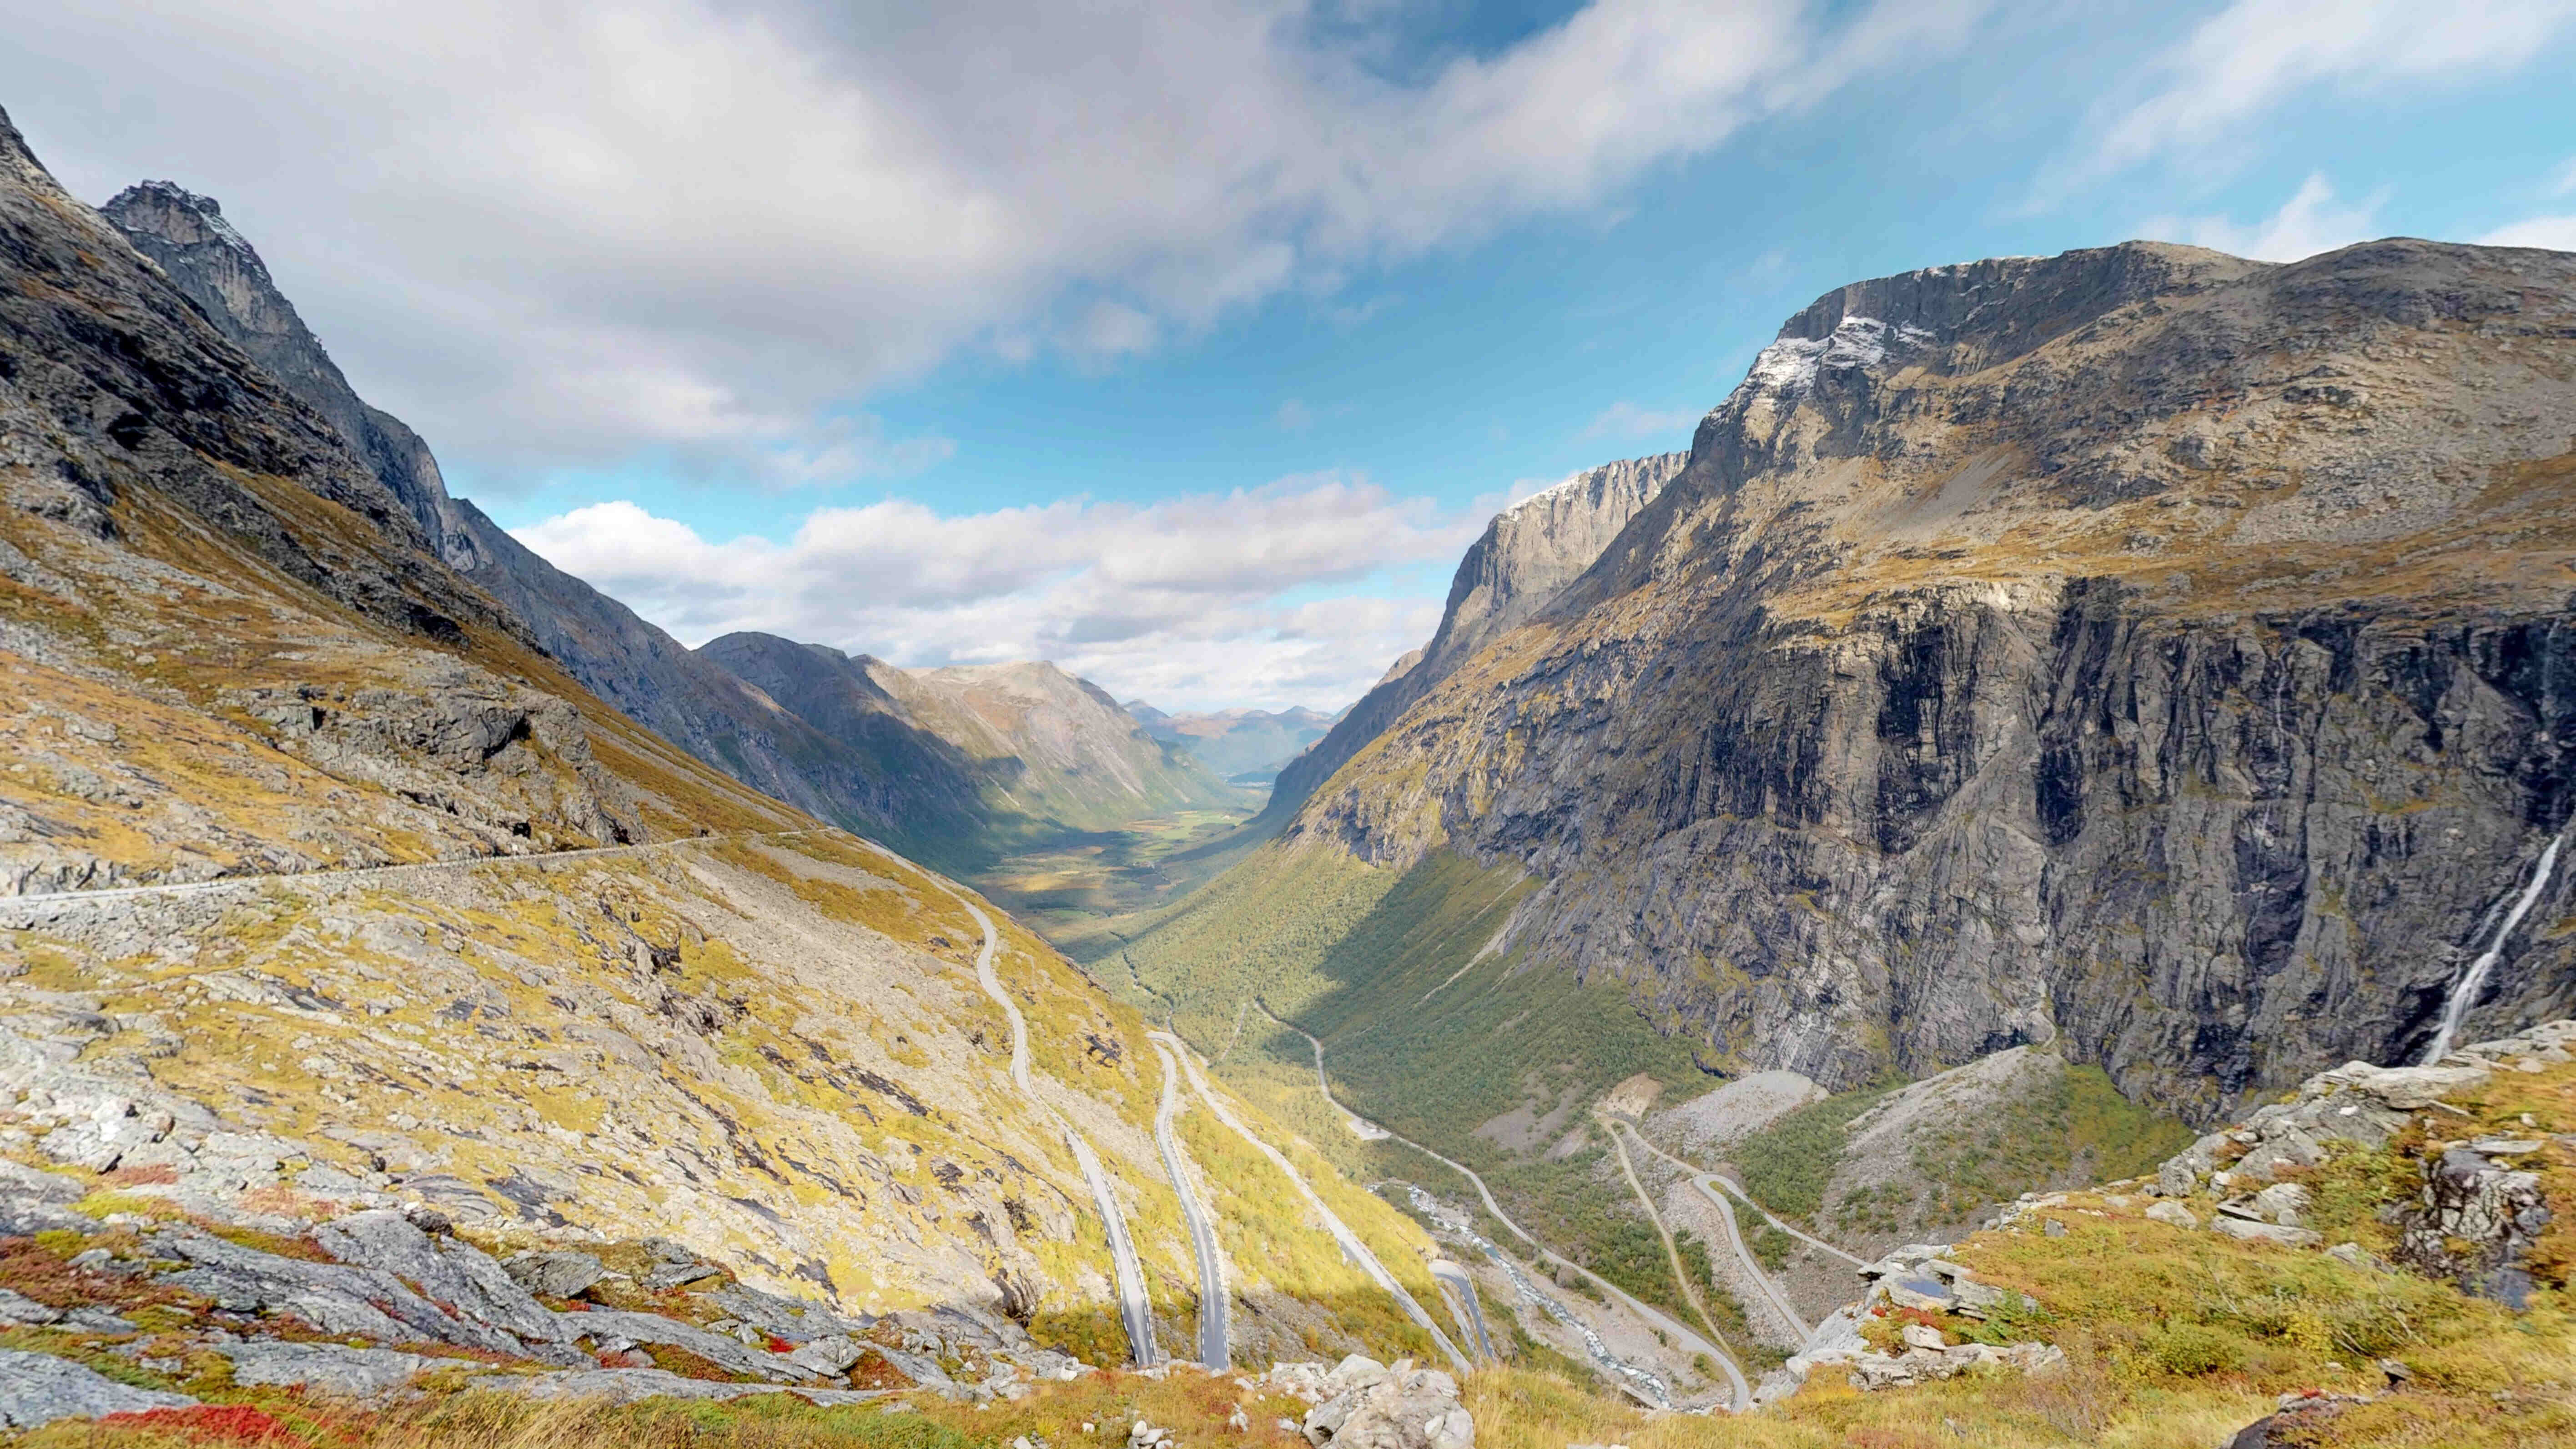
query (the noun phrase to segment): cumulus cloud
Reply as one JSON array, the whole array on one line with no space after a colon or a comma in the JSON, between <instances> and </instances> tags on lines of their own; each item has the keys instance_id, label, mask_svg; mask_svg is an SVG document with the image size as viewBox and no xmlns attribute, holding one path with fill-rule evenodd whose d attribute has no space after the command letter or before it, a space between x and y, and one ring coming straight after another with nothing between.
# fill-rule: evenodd
<instances>
[{"instance_id":1,"label":"cumulus cloud","mask_svg":"<svg viewBox=\"0 0 2576 1449\"><path fill-rule=\"evenodd\" d=\"M1365 270L1547 212L1597 205L1650 167L1717 147L1743 125L1956 42L1976 20L1977 0L1886 0L1853 12L1784 0L1595 0L1507 49L1408 68L1381 65L1393 11L1301 0L1128 0L1078 6L983 0L910 7L820 0L610 0L579 6L370 0L0 0L0 88L46 156L94 199L141 175L167 176L223 199L366 394L409 419L471 473L610 460L640 446L801 476L843 465L810 431L878 387L966 350L1107 365L1292 287L1325 293Z\"/></svg>"},{"instance_id":2,"label":"cumulus cloud","mask_svg":"<svg viewBox=\"0 0 2576 1449\"><path fill-rule=\"evenodd\" d=\"M2168 152L2209 148L2301 90L2321 84L2363 90L2510 70L2533 58L2576 21L2576 0L2463 0L2430 9L2415 0L2235 0L2153 63L2151 93L2118 113L2101 136L2091 164L2099 170L2117 170Z\"/></svg>"},{"instance_id":3,"label":"cumulus cloud","mask_svg":"<svg viewBox=\"0 0 2576 1449\"><path fill-rule=\"evenodd\" d=\"M2223 216L2157 219L2146 224L2147 234L2171 238L2258 260L2294 261L2374 237L2375 219L2383 198L2375 196L2355 204L2340 204L2323 174L2311 174L2294 194L2269 216L2248 226Z\"/></svg>"},{"instance_id":4,"label":"cumulus cloud","mask_svg":"<svg viewBox=\"0 0 2576 1449\"><path fill-rule=\"evenodd\" d=\"M1491 505L1451 511L1342 475L1315 475L1229 493L1180 496L1147 505L1075 500L951 517L902 499L814 510L784 543L754 536L719 542L626 501L592 504L515 532L549 560L618 597L692 645L734 630L758 629L915 665L1047 658L1118 693L1178 706L1340 704L1362 693L1390 659L1422 642L1437 622L1438 604L1403 576L1427 567L1445 569L1488 517Z\"/></svg>"},{"instance_id":5,"label":"cumulus cloud","mask_svg":"<svg viewBox=\"0 0 2576 1449\"><path fill-rule=\"evenodd\" d=\"M2576 215L2554 215L2528 218L2497 229L2477 238L2481 243L2489 245L2539 248L2562 251L2576 252Z\"/></svg>"},{"instance_id":6,"label":"cumulus cloud","mask_svg":"<svg viewBox=\"0 0 2576 1449\"><path fill-rule=\"evenodd\" d=\"M1626 399L1612 404L1595 415L1583 431L1585 438L1604 437L1632 438L1688 431L1696 427L1705 410L1682 409L1660 410L1646 408Z\"/></svg>"}]
</instances>

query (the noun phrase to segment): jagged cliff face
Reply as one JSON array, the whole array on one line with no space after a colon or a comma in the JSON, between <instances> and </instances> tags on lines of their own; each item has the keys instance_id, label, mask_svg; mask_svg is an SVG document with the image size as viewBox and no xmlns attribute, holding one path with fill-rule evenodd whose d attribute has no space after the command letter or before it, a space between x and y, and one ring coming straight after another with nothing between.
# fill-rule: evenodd
<instances>
[{"instance_id":1,"label":"jagged cliff face","mask_svg":"<svg viewBox=\"0 0 2576 1449\"><path fill-rule=\"evenodd\" d=\"M1615 462L1579 473L1499 513L1460 562L1433 640L1403 658L1316 743L1282 769L1264 815L1286 819L1327 779L1490 641L1545 610L1567 586L1587 570L1637 513L1653 500L1689 459L1687 454L1666 454Z\"/></svg>"},{"instance_id":2,"label":"jagged cliff face","mask_svg":"<svg viewBox=\"0 0 2576 1449\"><path fill-rule=\"evenodd\" d=\"M1552 608L1456 668L1310 798L1289 834L1395 864L1444 848L1527 863L1548 882L1514 922L1513 944L1585 977L1618 979L1748 1067L1790 1067L1837 1085L2052 1039L2140 1093L2202 1113L2325 1064L2419 1051L2465 953L2576 805L2565 738L2576 666L2564 624L2576 556L2576 257L2388 241L2280 267L2154 244L1937 269L1843 288L1796 317L1699 431L1687 466ZM2563 1012L2576 988L2556 881L2473 1019L2483 1028Z\"/></svg>"}]
</instances>

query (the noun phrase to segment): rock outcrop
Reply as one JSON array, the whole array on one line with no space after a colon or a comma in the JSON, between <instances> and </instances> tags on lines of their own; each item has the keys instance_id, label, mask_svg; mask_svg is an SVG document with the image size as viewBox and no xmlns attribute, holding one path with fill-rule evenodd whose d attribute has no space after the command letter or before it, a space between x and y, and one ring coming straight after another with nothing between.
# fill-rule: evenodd
<instances>
[{"instance_id":1,"label":"rock outcrop","mask_svg":"<svg viewBox=\"0 0 2576 1449\"><path fill-rule=\"evenodd\" d=\"M2388 240L2280 267L2152 243L1934 269L1842 288L1795 318L1697 433L1688 464L1553 604L1445 672L1306 800L1286 836L1399 866L1443 850L1523 865L1549 882L1516 916L1511 941L1549 969L1624 983L1657 1020L1701 1036L1735 1069L1788 1068L1835 1087L1894 1070L1913 1075L2042 1040L2200 1121L2336 1060L2400 1061L2423 1049L2474 939L2576 808L2567 563L2576 557L2576 256ZM2576 1006L2576 939L2549 929L2571 899L2559 879L2488 982L2477 1025L2536 1019Z\"/></svg>"},{"instance_id":2,"label":"rock outcrop","mask_svg":"<svg viewBox=\"0 0 2576 1449\"><path fill-rule=\"evenodd\" d=\"M1260 1381L1265 1387L1297 1397L1313 1405L1298 1426L1307 1441L1318 1449L1473 1449L1475 1430L1471 1415L1460 1405L1458 1386L1449 1374L1402 1359L1390 1366L1355 1354L1328 1368L1320 1362L1279 1363Z\"/></svg>"}]
</instances>

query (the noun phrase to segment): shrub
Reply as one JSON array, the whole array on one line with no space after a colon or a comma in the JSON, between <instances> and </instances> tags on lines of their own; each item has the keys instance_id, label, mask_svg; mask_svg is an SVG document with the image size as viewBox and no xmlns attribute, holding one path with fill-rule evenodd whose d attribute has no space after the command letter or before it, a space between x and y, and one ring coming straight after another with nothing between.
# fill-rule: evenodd
<instances>
[{"instance_id":1,"label":"shrub","mask_svg":"<svg viewBox=\"0 0 2576 1449\"><path fill-rule=\"evenodd\" d=\"M2198 1323L2176 1322L2167 1324L2149 1340L2149 1353L2153 1362L2164 1371L2181 1376L2196 1377L2241 1368L2245 1360L2244 1346L2240 1340Z\"/></svg>"}]
</instances>

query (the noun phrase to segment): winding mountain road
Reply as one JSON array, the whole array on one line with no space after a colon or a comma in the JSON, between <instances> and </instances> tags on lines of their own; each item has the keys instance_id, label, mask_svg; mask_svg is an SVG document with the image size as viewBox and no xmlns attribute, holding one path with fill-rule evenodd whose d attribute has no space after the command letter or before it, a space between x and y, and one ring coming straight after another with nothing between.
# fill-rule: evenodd
<instances>
[{"instance_id":1,"label":"winding mountain road","mask_svg":"<svg viewBox=\"0 0 2576 1449\"><path fill-rule=\"evenodd\" d=\"M1404 1308L1409 1317L1426 1330L1461 1374L1472 1372L1472 1365L1419 1302L1399 1283L1361 1239L1326 1204L1286 1156L1242 1123L1212 1090L1185 1042L1168 1032L1154 1031L1148 1037L1176 1052L1193 1087L1219 1121L1244 1139L1284 1174L1324 1224L1343 1252Z\"/></svg>"},{"instance_id":2,"label":"winding mountain road","mask_svg":"<svg viewBox=\"0 0 2576 1449\"><path fill-rule=\"evenodd\" d=\"M1787 1297L1754 1257L1744 1241L1730 1203L1725 1196L1694 1177L1692 1185L1714 1204L1735 1258L1749 1279L1760 1291L1766 1303L1793 1331L1802 1346L1812 1338L1813 1330L1799 1315ZM1623 1129L1648 1151L1672 1163L1681 1161L1658 1149L1630 1124L1613 1117L1610 1127L1615 1141Z\"/></svg>"},{"instance_id":3,"label":"winding mountain road","mask_svg":"<svg viewBox=\"0 0 2576 1449\"><path fill-rule=\"evenodd\" d=\"M1256 1004L1275 1023L1305 1038L1314 1052L1319 1090L1333 1107L1365 1127L1451 1168L1473 1185L1485 1207L1498 1223L1532 1248L1545 1262L1578 1274L1643 1320L1696 1353L1706 1353L1728 1379L1736 1411L1752 1407L1752 1389L1732 1355L1687 1326L1637 1299L1603 1277L1555 1252L1523 1229L1501 1209L1481 1176L1465 1165L1351 1111L1332 1096L1324 1068L1322 1044L1312 1034L1281 1017L1256 999Z\"/></svg>"},{"instance_id":4,"label":"winding mountain road","mask_svg":"<svg viewBox=\"0 0 2576 1449\"><path fill-rule=\"evenodd\" d=\"M1713 1336L1723 1339L1697 1285L1679 1253L1675 1239L1643 1185L1615 1125L1617 1119L1606 1119L1614 1124L1608 1133L1624 1177L1664 1247L1673 1278L1687 1302Z\"/></svg>"},{"instance_id":5,"label":"winding mountain road","mask_svg":"<svg viewBox=\"0 0 2576 1449\"><path fill-rule=\"evenodd\" d=\"M983 935L975 963L978 982L985 995L1004 1011L1011 1035L1010 1078L1015 1087L1059 1128L1094 1198L1110 1245L1122 1320L1131 1344L1131 1356L1139 1367L1153 1367L1161 1361L1144 1276L1107 1175L1093 1148L1072 1123L1036 1094L1032 1086L1025 1020L1000 983L994 967L999 938L989 916L962 892L941 877L875 843L862 841L867 847L922 874L951 896L971 916Z\"/></svg>"},{"instance_id":6,"label":"winding mountain road","mask_svg":"<svg viewBox=\"0 0 2576 1449\"><path fill-rule=\"evenodd\" d=\"M1158 1039L1152 1041L1164 1071L1162 1095L1155 1122L1157 1143L1180 1203L1194 1245L1200 1289L1199 1331L1201 1364L1211 1372L1222 1372L1230 1366L1228 1339L1228 1303L1218 1242L1187 1173L1172 1125L1180 1107L1179 1084L1182 1074L1170 1046Z\"/></svg>"},{"instance_id":7,"label":"winding mountain road","mask_svg":"<svg viewBox=\"0 0 2576 1449\"><path fill-rule=\"evenodd\" d=\"M1481 1307L1481 1302L1472 1275L1461 1265L1446 1259L1436 1259L1428 1267L1437 1282L1457 1299L1453 1314L1472 1334L1480 1357L1491 1362L1497 1358Z\"/></svg>"},{"instance_id":8,"label":"winding mountain road","mask_svg":"<svg viewBox=\"0 0 2576 1449\"><path fill-rule=\"evenodd\" d=\"M660 841L503 855L483 856L306 871L218 876L202 880L30 894L0 897L1 928L33 929L40 919L58 918L62 907L153 897L177 897L256 888L273 884L397 876L408 873L450 871L493 866L655 852L728 840L784 839L841 832L825 828L770 832L746 832L717 836L692 836ZM13 918L23 911L28 915L25 924Z\"/></svg>"}]
</instances>

